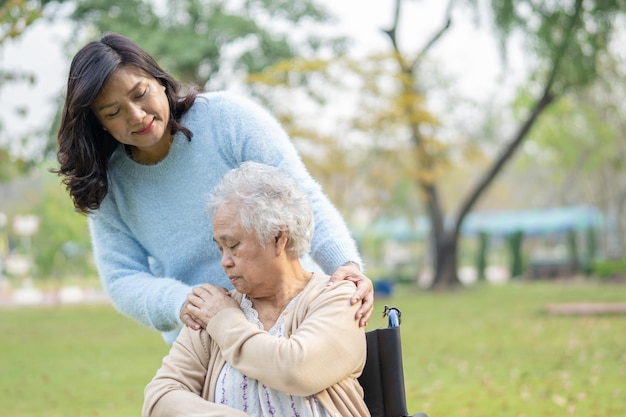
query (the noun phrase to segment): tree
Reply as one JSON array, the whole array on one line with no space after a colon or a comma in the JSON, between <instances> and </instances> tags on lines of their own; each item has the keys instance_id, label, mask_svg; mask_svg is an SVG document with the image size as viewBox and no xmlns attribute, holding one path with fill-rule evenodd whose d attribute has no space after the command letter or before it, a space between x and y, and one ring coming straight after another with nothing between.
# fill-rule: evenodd
<instances>
[{"instance_id":1,"label":"tree","mask_svg":"<svg viewBox=\"0 0 626 417\"><path fill-rule=\"evenodd\" d=\"M584 88L597 79L599 59L606 53L617 18L625 9L624 1L589 1L577 0L570 2L536 2L521 0L504 0L491 3L496 27L504 44L507 38L517 31L523 34L528 44L527 52L532 53L537 64L527 87L534 98L527 112L519 120L519 124L513 136L506 141L488 169L462 200L450 226L445 225L445 217L439 199L438 184L420 177L415 181L423 193L429 210L433 238L435 274L434 286L442 288L458 284L457 269L457 254L460 231L464 219L518 149L542 113L553 103L566 94ZM445 33L452 23L453 0L449 4L448 15L441 29L428 41L420 52L413 59L402 51L398 37L403 0L396 0L393 23L385 32L393 49L399 71L401 75L402 96L414 98L419 91L416 82L421 61L426 54ZM418 151L416 163L423 167L429 168L436 165L437 156L430 149L420 123L408 123L412 143ZM407 106L405 115L408 120L415 111L411 106Z\"/></svg>"},{"instance_id":2,"label":"tree","mask_svg":"<svg viewBox=\"0 0 626 417\"><path fill-rule=\"evenodd\" d=\"M554 187L549 194L556 204L570 204L580 201L602 208L607 222L603 239L606 256L621 256L625 242L626 183L624 179L626 147L623 137L626 125L623 119L625 94L624 81L625 75L619 70L624 63L615 58L602 61L601 78L589 88L564 98L550 108L531 133L528 140L532 150L524 154L523 163L536 165L538 161L552 171Z\"/></svg>"},{"instance_id":3,"label":"tree","mask_svg":"<svg viewBox=\"0 0 626 417\"><path fill-rule=\"evenodd\" d=\"M311 0L293 2L285 0L246 0L239 2L200 0L188 0L161 2L146 0L78 0L76 9L72 16L78 27L87 27L86 38L94 38L98 33L110 31L120 33L136 41L157 59L163 67L183 81L212 89L219 89L236 82L248 73L260 71L268 65L325 48L341 51L343 40L339 38L320 37L314 31L305 29L322 25L331 20L331 15Z\"/></svg>"},{"instance_id":4,"label":"tree","mask_svg":"<svg viewBox=\"0 0 626 417\"><path fill-rule=\"evenodd\" d=\"M40 10L31 6L26 0L7 0L0 7L0 49L6 40L16 38L34 21L40 16ZM23 170L23 161L14 161L7 150L0 148L0 182L5 181ZM0 68L0 87L12 82L21 81L34 82L32 75L18 73ZM0 132L3 130L2 123L0 119Z\"/></svg>"},{"instance_id":5,"label":"tree","mask_svg":"<svg viewBox=\"0 0 626 417\"><path fill-rule=\"evenodd\" d=\"M41 2L31 2L24 0L5 0L0 6L0 45L8 39L16 38L21 35L24 31L29 26L42 15L41 10L42 6Z\"/></svg>"},{"instance_id":6,"label":"tree","mask_svg":"<svg viewBox=\"0 0 626 417\"><path fill-rule=\"evenodd\" d=\"M456 199L458 206L453 216L447 214L442 203L442 177L450 166L469 154L489 155L480 151L480 143L461 144L439 134L441 121L429 108L429 87L425 71L431 63L430 54L453 25L455 13L462 6L474 7L477 15L481 15L481 2L469 0L463 3L449 1L441 27L416 51L403 50L401 23L412 21L404 12L405 0L395 0L391 26L383 31L390 44L390 53L376 55L358 63L343 59L342 68L360 76L359 88L369 96L359 100L360 116L350 125L371 138L365 147L376 154L376 162L368 159L364 169L371 171L380 168L380 161L402 167L405 178L412 179L427 210L430 220L435 288L446 288L460 284L457 274L457 264L460 230L466 216L477 204L518 150L541 115L555 102L591 85L599 78L598 69L602 57L606 56L618 20L626 9L624 0L604 1L537 2L526 0L507 0L491 2L494 31L502 46L502 54L505 58L507 41L518 34L525 40L524 47L530 69L523 93L527 104L516 116L516 128L508 139L491 126L481 132L493 136L491 146L500 145L500 152L493 156L482 175L465 188L465 194ZM289 79L295 71L313 69L302 65L268 69L260 80L274 88L278 84L294 87ZM327 74L338 73L330 68L340 60L334 59L316 65L314 71ZM292 112L286 111L283 121L295 122ZM411 157L413 167L405 167L406 157ZM354 159L357 152L351 148L350 159ZM437 74L433 71L429 76L436 78ZM292 127L293 131L303 130L299 127ZM379 158L388 154L392 159ZM341 142L335 135L335 143ZM394 188L387 186L383 191Z\"/></svg>"},{"instance_id":7,"label":"tree","mask_svg":"<svg viewBox=\"0 0 626 417\"><path fill-rule=\"evenodd\" d=\"M27 1L29 0L6 0L0 4L0 50L6 42L20 37L32 24L43 16L43 9L52 0ZM33 161L15 157L6 149L0 147L0 182L6 181L14 177L25 173L33 167ZM35 80L34 76L30 73L18 71L10 71L5 69L0 66L0 88L10 83L24 82L34 84ZM0 121L0 134L3 130L2 119Z\"/></svg>"}]
</instances>

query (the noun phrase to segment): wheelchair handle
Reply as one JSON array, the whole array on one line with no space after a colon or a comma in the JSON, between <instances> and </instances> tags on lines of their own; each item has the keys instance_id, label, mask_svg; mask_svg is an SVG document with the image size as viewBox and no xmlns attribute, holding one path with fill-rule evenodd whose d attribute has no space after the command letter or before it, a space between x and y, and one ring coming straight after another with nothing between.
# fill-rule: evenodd
<instances>
[{"instance_id":1,"label":"wheelchair handle","mask_svg":"<svg viewBox=\"0 0 626 417\"><path fill-rule=\"evenodd\" d=\"M401 313L399 309L395 307L390 307L386 305L385 304L383 314L383 318L388 316L388 327L399 327L400 323L400 321Z\"/></svg>"}]
</instances>

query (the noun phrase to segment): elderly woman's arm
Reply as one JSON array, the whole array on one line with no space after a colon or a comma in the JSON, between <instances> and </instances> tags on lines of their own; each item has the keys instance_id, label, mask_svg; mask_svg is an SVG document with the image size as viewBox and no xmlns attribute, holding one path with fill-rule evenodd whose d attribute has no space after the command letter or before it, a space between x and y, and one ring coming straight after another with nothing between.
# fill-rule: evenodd
<instances>
[{"instance_id":1,"label":"elderly woman's arm","mask_svg":"<svg viewBox=\"0 0 626 417\"><path fill-rule=\"evenodd\" d=\"M146 386L142 413L142 417L247 417L246 413L223 405L214 403L204 399L202 394L206 378L210 355L206 343L206 339L195 337L197 332L185 326L168 354L164 359L161 367L150 383Z\"/></svg>"},{"instance_id":2,"label":"elderly woman's arm","mask_svg":"<svg viewBox=\"0 0 626 417\"><path fill-rule=\"evenodd\" d=\"M273 388L289 394L302 396L313 395L351 376L355 376L361 372L365 359L365 342L364 329L360 328L355 317L356 310L359 306L350 304L350 299L354 292L354 287L348 281L341 281L334 285L317 291L314 298L309 292L301 294L298 304L290 314L297 314L298 309L306 309L306 315L288 337L276 338L247 321L243 313L239 309L231 308L223 309L212 318L207 325L207 331L222 350L222 355L230 365L249 377L254 378ZM285 321L294 319L287 316Z\"/></svg>"}]
</instances>

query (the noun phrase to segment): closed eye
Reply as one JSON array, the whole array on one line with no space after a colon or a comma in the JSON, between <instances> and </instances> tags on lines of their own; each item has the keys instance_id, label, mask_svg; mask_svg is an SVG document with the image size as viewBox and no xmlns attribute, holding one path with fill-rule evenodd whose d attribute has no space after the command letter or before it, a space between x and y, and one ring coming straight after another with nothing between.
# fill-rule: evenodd
<instances>
[{"instance_id":1,"label":"closed eye","mask_svg":"<svg viewBox=\"0 0 626 417\"><path fill-rule=\"evenodd\" d=\"M144 92L142 92L135 97L136 99L140 99L145 96L148 92L148 87L147 87L142 91Z\"/></svg>"},{"instance_id":2,"label":"closed eye","mask_svg":"<svg viewBox=\"0 0 626 417\"><path fill-rule=\"evenodd\" d=\"M110 118L114 117L118 115L120 111L119 109L118 109L113 112L106 115L106 117Z\"/></svg>"}]
</instances>

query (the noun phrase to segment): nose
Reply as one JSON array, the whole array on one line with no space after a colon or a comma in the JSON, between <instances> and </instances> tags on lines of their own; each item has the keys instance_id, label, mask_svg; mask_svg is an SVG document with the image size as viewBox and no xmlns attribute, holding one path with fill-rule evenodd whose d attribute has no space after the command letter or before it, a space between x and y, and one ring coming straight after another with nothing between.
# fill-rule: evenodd
<instances>
[{"instance_id":1,"label":"nose","mask_svg":"<svg viewBox=\"0 0 626 417\"><path fill-rule=\"evenodd\" d=\"M224 269L231 267L234 265L233 259L229 251L228 250L224 250L222 251L221 260L221 264Z\"/></svg>"},{"instance_id":2,"label":"nose","mask_svg":"<svg viewBox=\"0 0 626 417\"><path fill-rule=\"evenodd\" d=\"M135 103L131 103L128 108L128 113L127 111L128 118L131 123L135 123L143 121L144 117L145 117L146 113L143 108L139 105Z\"/></svg>"}]
</instances>

